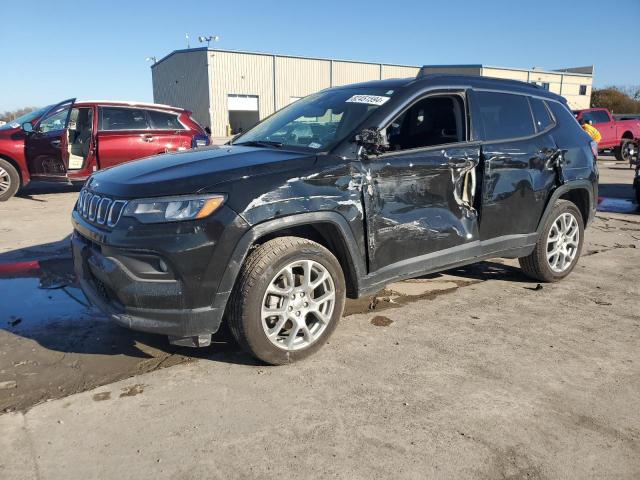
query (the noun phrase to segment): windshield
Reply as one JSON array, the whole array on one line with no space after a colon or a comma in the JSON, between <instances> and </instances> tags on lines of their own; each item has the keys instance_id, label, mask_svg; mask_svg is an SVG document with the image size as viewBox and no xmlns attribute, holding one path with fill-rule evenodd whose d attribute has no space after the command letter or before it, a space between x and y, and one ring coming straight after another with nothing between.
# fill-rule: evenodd
<instances>
[{"instance_id":1,"label":"windshield","mask_svg":"<svg viewBox=\"0 0 640 480\"><path fill-rule=\"evenodd\" d=\"M47 106L33 111L19 117L13 120L8 121L5 125L1 126L0 125L0 129L4 129L17 128L23 124L28 122L32 122L36 119L43 115L50 106Z\"/></svg>"},{"instance_id":2,"label":"windshield","mask_svg":"<svg viewBox=\"0 0 640 480\"><path fill-rule=\"evenodd\" d=\"M390 99L395 92L386 88L372 88L363 87L359 88L332 89L317 93L296 101L273 115L233 141L235 145L249 145L269 147L294 147L320 151L327 151L341 141L376 110Z\"/></svg>"}]
</instances>

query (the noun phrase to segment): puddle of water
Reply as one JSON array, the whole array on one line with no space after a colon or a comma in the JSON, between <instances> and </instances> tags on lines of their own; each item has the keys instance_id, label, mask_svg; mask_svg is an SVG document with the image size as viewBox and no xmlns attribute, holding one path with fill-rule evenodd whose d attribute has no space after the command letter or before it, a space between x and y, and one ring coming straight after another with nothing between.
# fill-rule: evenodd
<instances>
[{"instance_id":1,"label":"puddle of water","mask_svg":"<svg viewBox=\"0 0 640 480\"><path fill-rule=\"evenodd\" d=\"M88 317L96 317L100 314L89 306L86 299L79 288L71 286L52 289L42 289L39 278L13 278L11 279L0 279L0 291L4 300L0 303L0 327L16 333L47 328L54 322L74 323L86 325Z\"/></svg>"},{"instance_id":2,"label":"puddle of water","mask_svg":"<svg viewBox=\"0 0 640 480\"><path fill-rule=\"evenodd\" d=\"M600 197L599 196L597 210L602 212L621 213L636 213L638 210L638 205L634 202L632 200L616 198Z\"/></svg>"}]
</instances>

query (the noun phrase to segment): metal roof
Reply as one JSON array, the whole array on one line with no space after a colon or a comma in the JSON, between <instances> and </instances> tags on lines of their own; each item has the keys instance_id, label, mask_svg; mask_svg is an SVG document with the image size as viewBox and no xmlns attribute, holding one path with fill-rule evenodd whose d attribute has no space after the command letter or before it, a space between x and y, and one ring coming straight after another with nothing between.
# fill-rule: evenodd
<instances>
[{"instance_id":1,"label":"metal roof","mask_svg":"<svg viewBox=\"0 0 640 480\"><path fill-rule=\"evenodd\" d=\"M528 68L506 67L481 64L437 64L435 65L423 65L423 68L473 68L477 69L486 68L502 70L537 73L554 74L559 75L566 74L578 76L591 77L593 76L593 66L581 67L569 67L552 70L543 69L536 67ZM580 69L591 69L592 73L584 73L572 71L573 68Z\"/></svg>"},{"instance_id":2,"label":"metal roof","mask_svg":"<svg viewBox=\"0 0 640 480\"><path fill-rule=\"evenodd\" d=\"M153 68L162 62L175 54L188 53L202 51L243 54L269 56L273 57L292 58L308 60L315 60L340 62L375 65L384 65L397 67L420 68L418 65L412 65L392 63L381 62L363 61L343 59L319 57L284 54L255 51L250 51L227 49L222 49L202 47L195 48L174 50L150 66Z\"/></svg>"}]
</instances>

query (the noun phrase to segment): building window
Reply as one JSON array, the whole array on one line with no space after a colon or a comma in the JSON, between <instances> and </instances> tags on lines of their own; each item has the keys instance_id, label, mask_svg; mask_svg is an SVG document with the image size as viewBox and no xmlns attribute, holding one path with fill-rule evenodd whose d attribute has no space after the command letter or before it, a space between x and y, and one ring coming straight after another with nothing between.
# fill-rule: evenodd
<instances>
[{"instance_id":1,"label":"building window","mask_svg":"<svg viewBox=\"0 0 640 480\"><path fill-rule=\"evenodd\" d=\"M587 85L580 85L579 88L579 95L587 95Z\"/></svg>"}]
</instances>

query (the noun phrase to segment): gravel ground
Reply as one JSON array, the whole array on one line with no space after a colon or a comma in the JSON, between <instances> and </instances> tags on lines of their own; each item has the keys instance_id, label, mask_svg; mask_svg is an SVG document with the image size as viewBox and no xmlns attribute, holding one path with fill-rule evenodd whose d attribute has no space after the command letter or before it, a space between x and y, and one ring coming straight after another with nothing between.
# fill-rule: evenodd
<instances>
[{"instance_id":1,"label":"gravel ground","mask_svg":"<svg viewBox=\"0 0 640 480\"><path fill-rule=\"evenodd\" d=\"M170 348L163 338L120 330L87 306L73 284L65 238L70 229L68 214L78 193L36 193L0 205L0 263L23 261L23 274L0 279L0 409L12 411L0 416L0 478L271 478L285 474L308 478L640 478L640 325L638 271L640 264L640 217L630 203L632 171L607 159L601 162L602 209L631 213L601 212L587 233L581 263L566 281L539 288L520 273L516 262L498 259L462 269L391 285L376 297L353 302L330 343L310 360L288 367L263 367L238 350L224 330L210 348L196 351Z\"/></svg>"}]
</instances>

